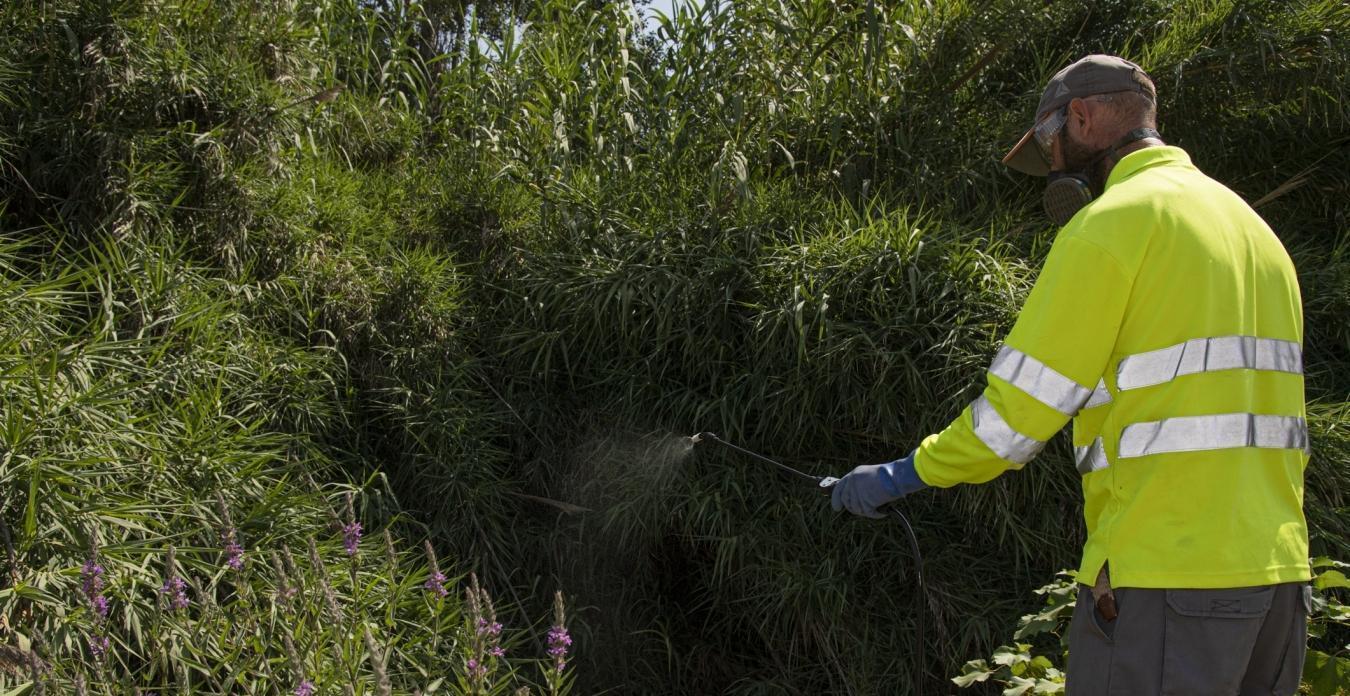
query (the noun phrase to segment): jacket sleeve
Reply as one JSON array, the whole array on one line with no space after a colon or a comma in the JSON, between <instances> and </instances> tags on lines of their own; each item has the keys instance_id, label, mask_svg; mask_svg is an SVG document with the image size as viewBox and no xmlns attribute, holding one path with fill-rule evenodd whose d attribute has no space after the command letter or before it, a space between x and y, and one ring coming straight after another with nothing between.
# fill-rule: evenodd
<instances>
[{"instance_id":1,"label":"jacket sleeve","mask_svg":"<svg viewBox=\"0 0 1350 696\"><path fill-rule=\"evenodd\" d=\"M925 439L916 453L916 470L925 483L939 487L989 481L1009 469L1020 469L1085 405L1098 386L1110 358L1130 293L1132 276L1119 261L1100 245L1064 231L1052 248L1043 269L1013 327L988 370L986 389L946 429Z\"/></svg>"}]
</instances>

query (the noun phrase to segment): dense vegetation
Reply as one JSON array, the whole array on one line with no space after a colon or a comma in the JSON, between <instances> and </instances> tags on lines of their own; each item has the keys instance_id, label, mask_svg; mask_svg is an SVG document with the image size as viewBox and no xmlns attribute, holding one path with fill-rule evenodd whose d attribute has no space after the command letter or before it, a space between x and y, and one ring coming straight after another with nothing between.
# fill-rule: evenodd
<instances>
[{"instance_id":1,"label":"dense vegetation","mask_svg":"<svg viewBox=\"0 0 1350 696\"><path fill-rule=\"evenodd\" d=\"M801 485L729 452L688 448L685 436L704 429L822 475L896 457L951 420L980 388L982 374L1055 234L1038 210L1038 181L1006 171L997 159L1026 126L1045 78L1084 52L1113 52L1138 60L1158 81L1162 134L1255 205L1291 250L1303 285L1312 454L1306 503L1315 554L1350 559L1350 79L1350 7L1338 0L863 2L746 0L686 7L645 32L628 2L413 2L409 0L44 0L0 5L0 534L0 666L41 677L56 692L300 693L308 680L325 693L535 690L632 693L895 693L921 682L942 689L963 663L1005 641L1036 588L1076 560L1084 532L1067 439L1057 439L1032 466L983 486L924 493L908 504L926 561L926 663L917 665L914 564L898 527L837 515ZM577 658L559 675L560 625L570 626ZM421 549L429 539L448 580Z\"/></svg>"}]
</instances>

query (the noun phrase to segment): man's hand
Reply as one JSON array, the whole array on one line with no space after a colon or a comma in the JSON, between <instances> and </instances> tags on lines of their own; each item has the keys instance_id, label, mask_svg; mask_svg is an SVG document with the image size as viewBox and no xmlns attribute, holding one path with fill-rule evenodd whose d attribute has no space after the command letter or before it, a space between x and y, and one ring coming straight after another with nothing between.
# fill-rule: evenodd
<instances>
[{"instance_id":1,"label":"man's hand","mask_svg":"<svg viewBox=\"0 0 1350 696\"><path fill-rule=\"evenodd\" d=\"M836 483L832 490L832 506L835 511L843 509L858 515L878 519L885 516L878 508L927 487L915 470L914 457L912 453L905 458L884 464L859 466Z\"/></svg>"}]
</instances>

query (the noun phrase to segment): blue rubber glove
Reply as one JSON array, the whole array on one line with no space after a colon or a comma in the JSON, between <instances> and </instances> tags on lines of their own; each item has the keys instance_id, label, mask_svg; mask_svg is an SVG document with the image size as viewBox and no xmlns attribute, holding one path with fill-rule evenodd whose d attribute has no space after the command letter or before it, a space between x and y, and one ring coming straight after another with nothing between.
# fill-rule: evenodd
<instances>
[{"instance_id":1,"label":"blue rubber glove","mask_svg":"<svg viewBox=\"0 0 1350 696\"><path fill-rule=\"evenodd\" d=\"M835 511L845 509L857 515L878 519L885 516L878 508L927 487L915 471L914 454L912 453L905 458L884 464L859 466L839 480L832 488L832 506Z\"/></svg>"}]
</instances>

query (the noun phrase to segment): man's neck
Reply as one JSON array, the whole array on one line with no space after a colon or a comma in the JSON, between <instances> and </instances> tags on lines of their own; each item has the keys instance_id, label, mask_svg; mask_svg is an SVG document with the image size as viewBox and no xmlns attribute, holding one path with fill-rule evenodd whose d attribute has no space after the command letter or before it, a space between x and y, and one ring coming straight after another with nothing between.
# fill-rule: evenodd
<instances>
[{"instance_id":1,"label":"man's neck","mask_svg":"<svg viewBox=\"0 0 1350 696\"><path fill-rule=\"evenodd\" d=\"M1107 157L1103 159L1102 164L1103 171L1101 175L1101 180L1103 184L1109 179L1111 172L1119 161L1129 154L1136 151L1150 147L1161 146L1165 144L1161 139L1153 137L1147 137L1127 144L1115 149L1115 157Z\"/></svg>"}]
</instances>

